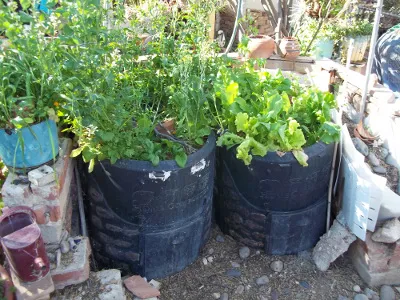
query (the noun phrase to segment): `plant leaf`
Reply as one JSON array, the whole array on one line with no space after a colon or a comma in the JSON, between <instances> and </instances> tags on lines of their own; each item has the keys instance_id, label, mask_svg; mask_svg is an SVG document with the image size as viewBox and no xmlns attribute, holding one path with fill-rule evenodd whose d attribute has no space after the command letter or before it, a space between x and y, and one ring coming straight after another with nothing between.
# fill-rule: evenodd
<instances>
[{"instance_id":1,"label":"plant leaf","mask_svg":"<svg viewBox=\"0 0 400 300\"><path fill-rule=\"evenodd\" d=\"M307 159L308 161L308 156L305 154L303 150L292 150L292 152L296 159L301 165L305 167L308 166Z\"/></svg>"},{"instance_id":2,"label":"plant leaf","mask_svg":"<svg viewBox=\"0 0 400 300\"><path fill-rule=\"evenodd\" d=\"M182 152L181 152L177 154L176 153L175 160L178 166L182 168L185 167L187 161L187 157L186 153Z\"/></svg>"}]
</instances>

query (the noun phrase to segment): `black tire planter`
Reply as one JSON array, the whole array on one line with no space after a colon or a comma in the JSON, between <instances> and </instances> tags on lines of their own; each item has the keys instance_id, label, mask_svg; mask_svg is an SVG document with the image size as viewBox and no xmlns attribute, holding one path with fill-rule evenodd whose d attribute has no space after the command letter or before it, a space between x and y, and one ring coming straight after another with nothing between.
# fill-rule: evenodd
<instances>
[{"instance_id":1,"label":"black tire planter","mask_svg":"<svg viewBox=\"0 0 400 300\"><path fill-rule=\"evenodd\" d=\"M186 166L182 168L178 167L174 161L162 161L155 168L150 162L130 160L119 160L113 165L108 162L96 165L93 172L88 175L88 197L90 201L90 218L93 249L96 260L100 267L115 268L121 269L126 273L139 274L148 278L162 278L182 270L196 259L209 236L211 224L213 189L215 162L215 135L211 134L206 143L201 149L189 156ZM105 172L109 172L110 178Z\"/></svg>"},{"instance_id":2,"label":"black tire planter","mask_svg":"<svg viewBox=\"0 0 400 300\"><path fill-rule=\"evenodd\" d=\"M217 210L217 220L223 232L230 235L242 243L251 247L264 249L266 253L276 255L293 254L313 247L324 232L325 228L329 180L334 148L334 144L317 143L304 149L305 153L309 156L308 167L304 167L299 164L292 153L286 153L282 158L274 152L270 152L264 157L253 156L252 163L248 166L236 158L236 148L228 150L223 148L219 151L216 204Z\"/></svg>"}]
</instances>

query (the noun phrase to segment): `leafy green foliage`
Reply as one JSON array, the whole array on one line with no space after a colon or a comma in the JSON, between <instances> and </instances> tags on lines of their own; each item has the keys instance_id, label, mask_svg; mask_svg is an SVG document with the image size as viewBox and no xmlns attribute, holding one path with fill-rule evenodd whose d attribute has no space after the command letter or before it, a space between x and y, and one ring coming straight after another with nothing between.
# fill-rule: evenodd
<instances>
[{"instance_id":1,"label":"leafy green foliage","mask_svg":"<svg viewBox=\"0 0 400 300\"><path fill-rule=\"evenodd\" d=\"M220 123L223 133L218 140L218 145L230 147L237 146L237 158L243 160L246 165L251 163L252 155L265 156L268 151L281 151L285 152L292 151L299 163L305 166L307 165L307 158L302 148L320 141L327 143L331 143L338 140L340 132L338 126L330 121L330 110L336 106L333 95L321 92L314 88L304 89L297 84L284 77L280 72L274 77L268 73L255 71L249 63L239 67L221 67L217 79L214 84L216 113Z\"/></svg>"}]
</instances>

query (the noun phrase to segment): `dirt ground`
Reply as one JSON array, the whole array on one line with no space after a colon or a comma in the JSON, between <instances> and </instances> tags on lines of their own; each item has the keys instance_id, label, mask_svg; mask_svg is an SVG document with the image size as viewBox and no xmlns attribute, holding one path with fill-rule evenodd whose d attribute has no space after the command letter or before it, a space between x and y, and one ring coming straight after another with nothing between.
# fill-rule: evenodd
<instances>
[{"instance_id":1,"label":"dirt ground","mask_svg":"<svg viewBox=\"0 0 400 300\"><path fill-rule=\"evenodd\" d=\"M293 299L337 300L339 295L352 299L356 294L353 290L354 284L364 288L363 282L354 269L349 259L345 256L338 259L327 272L318 271L312 262L310 250L303 252L298 255L280 256L269 256L261 253L257 254L255 250L251 250L250 258L243 260L239 257L239 250L242 246L228 236L224 236L224 242L218 242L215 237L222 234L216 226L213 231L210 239L197 260L191 265L181 272L162 280L161 300L172 300L187 299L199 300L215 299L212 293L228 293L229 299L242 300L247 299L252 300L271 299L276 300ZM226 275L227 270L233 269L232 262L239 263L241 276L234 278ZM279 273L272 271L269 264L276 260L281 260L284 264L283 270ZM256 285L256 279L264 275L268 275L270 280L268 284L261 286ZM244 292L240 294L235 293L239 285L245 286ZM203 258L213 257L213 261L204 265Z\"/></svg>"},{"instance_id":2,"label":"dirt ground","mask_svg":"<svg viewBox=\"0 0 400 300\"><path fill-rule=\"evenodd\" d=\"M218 227L214 227L209 240L198 259L184 270L176 274L161 280L161 293L160 300L207 300L216 299L214 293L227 293L230 300L343 300L347 299L352 300L356 294L353 290L354 285L359 285L363 291L366 286L356 272L346 255L342 256L333 264L327 272L317 270L311 258L311 251L305 251L297 255L279 256L269 256L251 249L250 256L246 259L240 259L239 250L243 246L228 236L222 234ZM101 287L92 275L89 280L79 285L68 287L53 294L52 299L62 300L79 299L92 300L97 299ZM277 260L283 261L284 266L282 272L274 272L270 267L270 263ZM256 280L265 274L269 277L269 283L261 286L256 284ZM240 277L229 277L226 272L233 269L240 271ZM137 299L126 290L127 300ZM207 266L203 261L211 257L212 262L207 261ZM217 236L223 237L223 241L217 241ZM232 263L241 265L233 268ZM244 288L241 294L237 291ZM396 299L400 299L400 295L398 293ZM340 295L347 298L339 298ZM373 289L378 293L378 289Z\"/></svg>"}]
</instances>

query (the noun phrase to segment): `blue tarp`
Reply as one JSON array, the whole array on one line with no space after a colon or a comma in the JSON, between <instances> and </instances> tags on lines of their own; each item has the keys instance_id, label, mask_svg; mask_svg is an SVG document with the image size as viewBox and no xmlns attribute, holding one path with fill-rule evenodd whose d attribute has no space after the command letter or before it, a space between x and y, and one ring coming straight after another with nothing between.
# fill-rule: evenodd
<instances>
[{"instance_id":1,"label":"blue tarp","mask_svg":"<svg viewBox=\"0 0 400 300\"><path fill-rule=\"evenodd\" d=\"M400 29L396 28L387 32L380 37L375 48L374 60L373 62L372 73L377 74L379 82L385 86L389 88L399 96L400 90Z\"/></svg>"}]
</instances>

